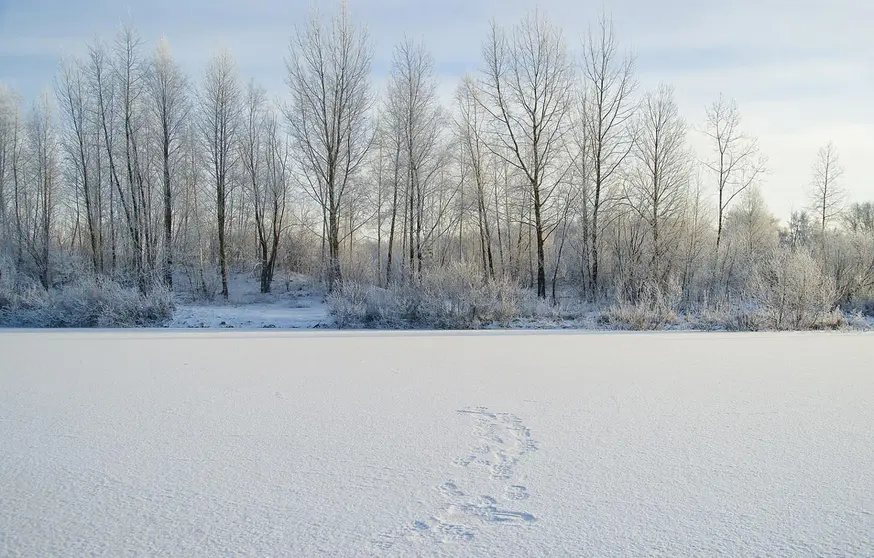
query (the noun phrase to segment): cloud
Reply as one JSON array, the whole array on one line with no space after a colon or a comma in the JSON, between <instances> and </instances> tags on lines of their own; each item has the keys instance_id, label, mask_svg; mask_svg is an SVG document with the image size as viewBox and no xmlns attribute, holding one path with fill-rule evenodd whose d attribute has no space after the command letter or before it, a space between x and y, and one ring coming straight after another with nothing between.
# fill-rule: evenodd
<instances>
[{"instance_id":1,"label":"cloud","mask_svg":"<svg viewBox=\"0 0 874 558\"><path fill-rule=\"evenodd\" d=\"M783 218L803 203L803 189L809 180L809 169L818 147L833 139L847 170L843 180L856 199L874 199L874 186L867 176L867 162L874 150L871 134L874 115L874 3L855 0L740 0L718 3L695 0L607 0L602 6L612 15L620 43L635 52L641 89L653 88L660 82L673 83L681 111L693 125L703 125L704 107L721 93L738 100L746 132L758 136L771 168L762 192L774 211ZM122 6L110 0L71 2L64 0L0 1L0 78L30 96L50 84L59 54L77 51L96 34L109 41L121 21L133 21L150 49L165 34L175 55L196 80L206 61L219 45L227 47L238 62L244 78L254 77L276 94L284 92L284 57L295 25L305 25L311 5L331 9L325 2L302 0L128 0ZM441 98L450 103L460 75L479 68L481 43L493 18L498 24L513 24L532 8L531 0L348 0L353 17L365 23L375 44L374 79L380 88L390 67L392 48L406 36L425 42L435 57ZM574 0L540 0L538 9L560 24L570 47L576 52L586 31L597 23L599 6ZM689 140L702 155L707 146L693 133Z\"/></svg>"}]
</instances>

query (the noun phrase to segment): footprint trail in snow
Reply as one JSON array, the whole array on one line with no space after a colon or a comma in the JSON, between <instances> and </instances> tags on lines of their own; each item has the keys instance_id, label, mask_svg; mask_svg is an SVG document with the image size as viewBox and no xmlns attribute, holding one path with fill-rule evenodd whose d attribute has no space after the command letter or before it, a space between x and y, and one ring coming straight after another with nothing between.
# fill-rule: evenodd
<instances>
[{"instance_id":1,"label":"footprint trail in snow","mask_svg":"<svg viewBox=\"0 0 874 558\"><path fill-rule=\"evenodd\" d=\"M536 522L535 515L515 508L530 496L527 487L515 481L517 465L528 454L537 450L537 444L531 437L531 433L520 418L510 413L494 412L485 407L460 409L458 413L470 416L474 421L473 429L474 441L467 452L451 462L466 476L480 486L487 485L507 503L502 505L497 497L465 489L458 480L451 478L434 488L441 501L429 518L415 520L412 525L398 532L380 534L373 542L378 549L387 550L400 541L411 541L420 536L435 543L467 542L484 530L508 525L519 526Z\"/></svg>"}]
</instances>

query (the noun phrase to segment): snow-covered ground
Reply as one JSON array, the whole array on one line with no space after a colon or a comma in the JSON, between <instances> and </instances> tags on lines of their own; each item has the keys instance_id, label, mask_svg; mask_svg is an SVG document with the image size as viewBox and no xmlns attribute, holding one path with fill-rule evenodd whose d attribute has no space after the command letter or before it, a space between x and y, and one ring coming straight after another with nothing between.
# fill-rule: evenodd
<instances>
[{"instance_id":1,"label":"snow-covered ground","mask_svg":"<svg viewBox=\"0 0 874 558\"><path fill-rule=\"evenodd\" d=\"M331 327L333 322L324 299L324 292L315 282L304 276L294 276L285 281L278 278L273 285L273 293L260 295L258 282L251 276L237 274L232 277L229 290L230 296L227 302L219 296L211 302L182 300L178 303L172 319L166 326L172 328L216 328L239 329L262 329L266 328L289 329Z\"/></svg>"},{"instance_id":2,"label":"snow-covered ground","mask_svg":"<svg viewBox=\"0 0 874 558\"><path fill-rule=\"evenodd\" d=\"M164 555L193 556L874 556L874 337L869 334L804 334L491 332L440 333L130 330L126 331L0 332L0 556Z\"/></svg>"}]
</instances>

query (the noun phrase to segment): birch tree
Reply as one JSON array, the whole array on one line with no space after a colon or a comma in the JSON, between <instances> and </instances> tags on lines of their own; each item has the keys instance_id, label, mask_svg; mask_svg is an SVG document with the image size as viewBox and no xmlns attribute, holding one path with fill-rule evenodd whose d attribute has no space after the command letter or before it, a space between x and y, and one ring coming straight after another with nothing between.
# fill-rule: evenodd
<instances>
[{"instance_id":1,"label":"birch tree","mask_svg":"<svg viewBox=\"0 0 874 558\"><path fill-rule=\"evenodd\" d=\"M87 67L91 94L96 105L94 117L96 121L97 133L97 156L104 154L108 173L109 189L108 202L109 220L110 271L114 273L116 269L118 256L118 246L116 218L116 207L120 205L124 213L131 240L136 236L130 209L123 192L121 180L121 160L116 156L118 137L117 127L116 86L111 74L106 46L99 41L89 45Z\"/></svg>"},{"instance_id":2,"label":"birch tree","mask_svg":"<svg viewBox=\"0 0 874 558\"><path fill-rule=\"evenodd\" d=\"M585 125L588 145L591 151L591 177L593 184L589 233L590 248L587 252L591 268L588 274L590 278L589 293L592 298L598 296L600 267L600 239L603 209L616 197L611 195L622 167L632 150L635 141L629 127L635 113L636 105L633 98L637 85L633 77L634 59L629 54L621 57L612 22L603 15L599 19L598 34L589 33L584 47L583 72L586 91Z\"/></svg>"},{"instance_id":3,"label":"birch tree","mask_svg":"<svg viewBox=\"0 0 874 558\"><path fill-rule=\"evenodd\" d=\"M830 222L841 214L846 201L846 191L840 181L843 175L844 170L833 142L829 142L818 150L816 159L812 166L812 174L810 187L808 193L810 200L811 207L819 222L821 236L824 242L827 227Z\"/></svg>"},{"instance_id":4,"label":"birch tree","mask_svg":"<svg viewBox=\"0 0 874 558\"><path fill-rule=\"evenodd\" d=\"M650 278L664 287L670 268L666 261L671 240L671 228L681 224L680 219L687 197L690 155L685 145L686 125L680 115L673 97L673 89L666 85L660 85L657 90L646 94L641 105L633 150L636 166L629 180L629 203L648 226L651 251L649 266Z\"/></svg>"},{"instance_id":5,"label":"birch tree","mask_svg":"<svg viewBox=\"0 0 874 558\"><path fill-rule=\"evenodd\" d=\"M495 278L495 266L492 248L492 236L487 208L489 204L488 177L493 174L488 164L488 150L483 141L484 112L476 101L476 85L472 78L467 76L462 81L456 95L459 116L456 133L461 143L463 163L469 165L476 192L477 222L479 233L483 268L486 278Z\"/></svg>"},{"instance_id":6,"label":"birch tree","mask_svg":"<svg viewBox=\"0 0 874 558\"><path fill-rule=\"evenodd\" d=\"M217 234L221 280L221 294L226 300L229 296L228 283L227 211L229 194L232 187L231 174L237 162L237 136L239 128L241 93L236 65L228 51L222 50L213 56L208 65L204 75L199 93L200 109L200 133L204 144L215 193Z\"/></svg>"},{"instance_id":7,"label":"birch tree","mask_svg":"<svg viewBox=\"0 0 874 558\"><path fill-rule=\"evenodd\" d=\"M240 159L244 170L246 190L254 212L260 270L260 289L262 293L270 293L285 213L288 182L288 150L286 142L282 139L276 115L267 104L266 91L251 81L246 90L240 138Z\"/></svg>"},{"instance_id":8,"label":"birch tree","mask_svg":"<svg viewBox=\"0 0 874 558\"><path fill-rule=\"evenodd\" d=\"M91 116L94 112L93 100L89 95L89 90L82 62L76 59L69 59L62 62L55 87L64 126L61 136L68 163L72 173L77 197L81 196L85 206L85 218L88 235L92 269L95 274L101 273L103 268L102 247L102 232L100 228L101 205L99 201L99 192L100 186L96 179L94 171L94 138L90 124Z\"/></svg>"},{"instance_id":9,"label":"birch tree","mask_svg":"<svg viewBox=\"0 0 874 558\"><path fill-rule=\"evenodd\" d=\"M369 117L372 100L369 78L373 50L367 32L352 22L344 2L340 11L329 19L314 12L307 27L297 30L291 42L289 55L286 59L287 77L291 100L285 112L296 150L304 169L304 181L309 192L322 210L328 248L327 276L328 290L333 291L342 281L340 261L340 224L351 182L359 172L372 143L372 135Z\"/></svg>"},{"instance_id":10,"label":"birch tree","mask_svg":"<svg viewBox=\"0 0 874 558\"><path fill-rule=\"evenodd\" d=\"M717 224L716 247L718 253L723 235L725 213L734 199L753 185L766 170L766 160L759 152L757 140L743 133L740 128L741 122L740 112L735 101L726 101L722 95L706 109L707 120L704 132L710 143L712 156L703 164L716 176L718 201L717 206Z\"/></svg>"},{"instance_id":11,"label":"birch tree","mask_svg":"<svg viewBox=\"0 0 874 558\"><path fill-rule=\"evenodd\" d=\"M26 240L25 244L35 266L41 285L48 291L52 285L52 276L51 247L53 226L56 217L59 171L55 129L49 96L46 92L40 102L35 103L27 123L26 136L30 167L27 193L23 196L25 204Z\"/></svg>"},{"instance_id":12,"label":"birch tree","mask_svg":"<svg viewBox=\"0 0 874 558\"><path fill-rule=\"evenodd\" d=\"M536 251L536 281L538 298L546 298L545 252L544 247L552 225L548 213L556 189L568 173L569 163L562 155L569 129L574 72L561 31L552 25L542 13L534 11L508 32L493 24L483 49L484 67L475 98L491 120L488 145L492 153L516 169L525 178L533 222L528 222L533 228Z\"/></svg>"},{"instance_id":13,"label":"birch tree","mask_svg":"<svg viewBox=\"0 0 874 558\"><path fill-rule=\"evenodd\" d=\"M437 101L433 59L424 47L408 39L395 48L392 69L388 87L386 116L390 122L389 126L399 130L403 157L397 161L405 166L401 172L406 184L406 204L408 243L408 264L411 277L421 272L424 258L423 233L425 229L426 198L438 166L440 133L442 126L440 106Z\"/></svg>"},{"instance_id":14,"label":"birch tree","mask_svg":"<svg viewBox=\"0 0 874 558\"><path fill-rule=\"evenodd\" d=\"M14 188L12 167L13 149L13 140L15 136L15 126L17 118L18 102L11 90L0 84L0 253L10 249L13 243L12 204L11 200L14 195Z\"/></svg>"},{"instance_id":15,"label":"birch tree","mask_svg":"<svg viewBox=\"0 0 874 558\"><path fill-rule=\"evenodd\" d=\"M146 67L140 53L142 41L132 27L123 27L117 35L114 47L113 74L117 95L118 108L123 137L123 179L127 187L125 191L120 192L120 200L127 205L126 214L132 242L134 264L140 291L146 292L155 264L155 246L151 216L151 199L146 164L147 159L146 118L143 104L145 91Z\"/></svg>"},{"instance_id":16,"label":"birch tree","mask_svg":"<svg viewBox=\"0 0 874 558\"><path fill-rule=\"evenodd\" d=\"M173 58L166 39L162 39L159 43L152 61L149 83L151 98L151 108L157 121L159 140L162 181L164 255L162 265L163 279L166 286L172 289L173 281L174 248L173 243L173 168L181 149L185 123L189 112L187 78Z\"/></svg>"}]
</instances>

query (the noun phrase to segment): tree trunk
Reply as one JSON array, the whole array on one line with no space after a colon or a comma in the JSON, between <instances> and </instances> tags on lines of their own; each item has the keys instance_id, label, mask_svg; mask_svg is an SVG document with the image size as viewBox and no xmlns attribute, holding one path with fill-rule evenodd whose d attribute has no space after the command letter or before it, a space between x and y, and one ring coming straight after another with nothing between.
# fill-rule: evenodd
<instances>
[{"instance_id":1,"label":"tree trunk","mask_svg":"<svg viewBox=\"0 0 874 558\"><path fill-rule=\"evenodd\" d=\"M229 298L228 279L228 273L225 232L226 228L226 204L225 187L223 183L223 179L219 179L221 184L217 187L217 212L218 230L219 252L219 259L222 288L221 294L226 300Z\"/></svg>"},{"instance_id":2,"label":"tree trunk","mask_svg":"<svg viewBox=\"0 0 874 558\"><path fill-rule=\"evenodd\" d=\"M536 184L532 184L534 197L535 235L537 255L537 296L542 299L546 298L545 256L544 249L545 240L544 235L544 229L542 219L541 210L540 187Z\"/></svg>"},{"instance_id":3,"label":"tree trunk","mask_svg":"<svg viewBox=\"0 0 874 558\"><path fill-rule=\"evenodd\" d=\"M167 288L172 289L173 285L172 271L173 261L172 228L173 219L172 206L172 191L171 186L169 140L168 134L165 129L163 148L163 184L164 188L163 192L164 214L164 282Z\"/></svg>"}]
</instances>

